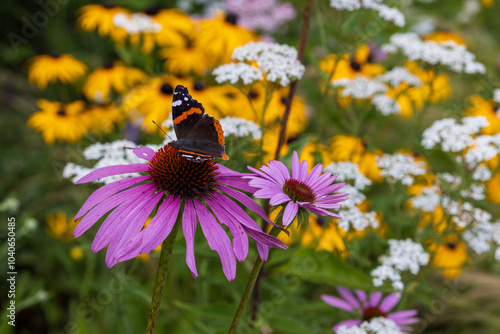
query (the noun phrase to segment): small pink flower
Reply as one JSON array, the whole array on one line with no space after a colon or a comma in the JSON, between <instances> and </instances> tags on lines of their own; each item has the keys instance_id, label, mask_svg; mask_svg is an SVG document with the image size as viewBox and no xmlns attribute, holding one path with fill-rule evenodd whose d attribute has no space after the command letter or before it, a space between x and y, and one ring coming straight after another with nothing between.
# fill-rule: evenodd
<instances>
[{"instance_id":1,"label":"small pink flower","mask_svg":"<svg viewBox=\"0 0 500 334\"><path fill-rule=\"evenodd\" d=\"M342 287L336 287L341 297L341 298L329 295L322 295L321 298L324 302L334 307L357 315L357 318L350 319L340 322L331 330L336 331L342 326L350 327L361 324L364 321L369 321L374 318L379 317L384 317L393 320L402 331L412 330L408 325L418 322L420 319L416 316L418 312L414 309L389 313L398 303L401 297L400 293L391 293L382 299L383 294L379 291L375 292L368 296L363 290L355 290L353 295L349 289Z\"/></svg>"},{"instance_id":2,"label":"small pink flower","mask_svg":"<svg viewBox=\"0 0 500 334\"><path fill-rule=\"evenodd\" d=\"M254 193L254 197L261 198L270 199L270 205L273 206L281 205L285 207L283 215L283 226L288 226L294 219L297 215L300 207L318 215L341 218L339 215L327 210L334 209L338 209L342 206L339 203L346 200L348 194L344 193L335 193L345 186L345 183L334 183L337 176L331 176L331 172L323 173L323 166L319 163L308 174L308 164L306 160L299 163L299 158L297 152L294 152L292 160L292 176L287 167L280 161L271 161L259 170L248 166L248 168L256 174L243 177L250 179L249 185L257 189Z\"/></svg>"},{"instance_id":3,"label":"small pink flower","mask_svg":"<svg viewBox=\"0 0 500 334\"><path fill-rule=\"evenodd\" d=\"M109 212L98 231L91 247L94 253L108 246L105 263L112 268L116 263L133 258L142 253L149 253L163 242L171 231L179 215L182 215L182 228L186 242L186 262L194 277L198 277L194 254L194 242L198 221L211 249L218 253L222 263L223 272L229 280L234 280L236 273L236 260L242 261L246 258L249 249L248 236L255 240L260 255L263 260L267 259L269 247L286 249L286 245L277 239L263 232L256 222L240 207L240 203L270 223L262 207L240 190L251 192L251 189L240 173L231 170L210 160L199 162L186 159L168 144L156 152L146 147L134 149L134 153L140 158L149 161L144 163L103 167L90 173L78 181L77 184L91 182L107 176L130 173L143 173L144 175L124 179L102 186L90 196L76 215L75 219L82 218L75 229L74 236L79 237L105 215ZM143 228L146 221L156 207L157 211L148 226ZM222 226L227 226L233 237L232 243Z\"/></svg>"}]
</instances>

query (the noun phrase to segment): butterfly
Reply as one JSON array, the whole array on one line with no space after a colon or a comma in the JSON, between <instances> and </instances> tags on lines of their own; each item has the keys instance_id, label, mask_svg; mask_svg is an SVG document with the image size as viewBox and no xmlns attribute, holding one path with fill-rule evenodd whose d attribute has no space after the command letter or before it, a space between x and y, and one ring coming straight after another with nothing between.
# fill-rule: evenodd
<instances>
[{"instance_id":1,"label":"butterfly","mask_svg":"<svg viewBox=\"0 0 500 334\"><path fill-rule=\"evenodd\" d=\"M215 158L220 158L226 160L230 159L225 152L225 143L223 130L218 120L211 116L205 113L203 105L191 97L186 87L179 85L174 90L172 105L172 114L174 130L177 136L177 140L170 142L169 145L178 150L181 155L190 160L197 161L202 161Z\"/></svg>"}]
</instances>

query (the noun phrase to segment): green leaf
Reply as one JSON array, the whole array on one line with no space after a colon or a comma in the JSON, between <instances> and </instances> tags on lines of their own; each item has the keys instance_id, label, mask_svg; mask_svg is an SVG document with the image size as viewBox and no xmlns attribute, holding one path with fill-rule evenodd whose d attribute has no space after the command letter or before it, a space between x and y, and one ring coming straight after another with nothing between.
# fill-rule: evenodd
<instances>
[{"instance_id":1,"label":"green leaf","mask_svg":"<svg viewBox=\"0 0 500 334\"><path fill-rule=\"evenodd\" d=\"M285 272L294 275L306 281L321 284L326 284L336 286L341 286L365 290L369 290L373 287L370 278L361 271L349 265L341 258L331 253L324 251L317 251L313 249L305 248L298 250L290 262L278 269L278 271Z\"/></svg>"}]
</instances>

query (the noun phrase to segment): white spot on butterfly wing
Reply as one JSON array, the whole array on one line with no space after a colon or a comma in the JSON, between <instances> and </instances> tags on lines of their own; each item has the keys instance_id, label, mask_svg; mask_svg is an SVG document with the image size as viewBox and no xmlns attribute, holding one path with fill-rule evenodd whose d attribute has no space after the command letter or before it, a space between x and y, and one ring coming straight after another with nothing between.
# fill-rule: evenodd
<instances>
[{"instance_id":1,"label":"white spot on butterfly wing","mask_svg":"<svg viewBox=\"0 0 500 334\"><path fill-rule=\"evenodd\" d=\"M184 101L188 101L188 98L186 97L184 97Z\"/></svg>"},{"instance_id":2,"label":"white spot on butterfly wing","mask_svg":"<svg viewBox=\"0 0 500 334\"><path fill-rule=\"evenodd\" d=\"M177 100L172 102L172 106L175 107L182 105L183 102L181 100Z\"/></svg>"}]
</instances>

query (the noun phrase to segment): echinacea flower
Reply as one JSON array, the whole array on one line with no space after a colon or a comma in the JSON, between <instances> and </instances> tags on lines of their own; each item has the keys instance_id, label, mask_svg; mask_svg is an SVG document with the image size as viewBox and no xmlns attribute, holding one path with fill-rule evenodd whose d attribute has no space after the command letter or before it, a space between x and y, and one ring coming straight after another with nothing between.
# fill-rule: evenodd
<instances>
[{"instance_id":1,"label":"echinacea flower","mask_svg":"<svg viewBox=\"0 0 500 334\"><path fill-rule=\"evenodd\" d=\"M345 186L345 183L334 183L336 176L332 176L330 171L322 174L323 166L318 163L308 174L308 165L307 161L299 162L298 154L294 150L292 161L292 172L291 176L287 167L280 161L273 160L259 170L249 166L247 167L256 174L243 177L249 179L249 185L257 189L254 193L254 197L270 199L270 206L282 205L284 209L282 221L284 226L288 226L295 218L299 211L299 207L318 215L342 218L337 214L327 210L332 209L339 209L341 206L340 202L346 200L347 194L343 193L335 193Z\"/></svg>"},{"instance_id":2,"label":"echinacea flower","mask_svg":"<svg viewBox=\"0 0 500 334\"><path fill-rule=\"evenodd\" d=\"M51 145L57 140L69 142L76 142L83 138L88 133L90 121L89 115L85 113L85 101L75 101L68 104L64 104L60 102L52 102L41 98L38 102L38 106L41 110L32 114L28 121L28 125L34 129L42 133L42 136L46 144Z\"/></svg>"},{"instance_id":3,"label":"echinacea flower","mask_svg":"<svg viewBox=\"0 0 500 334\"><path fill-rule=\"evenodd\" d=\"M186 159L175 149L168 144L156 152L150 148L144 147L134 149L134 153L140 158L150 162L127 165L107 166L93 171L78 181L77 184L91 182L107 176L130 173L143 173L144 175L127 178L103 186L90 196L77 214L76 219L82 218L75 229L74 236L78 237L90 228L102 217L111 211L104 220L92 244L92 251L96 252L107 246L106 263L110 268L117 263L137 256L142 253L149 253L161 244L170 233L179 217L182 221L182 227L186 243L186 262L194 277L198 276L194 254L194 237L198 220L211 249L216 251L221 259L223 272L230 281L236 276L236 260L243 261L247 256L249 247L247 235L255 240L260 255L263 260L267 259L268 247L287 249L285 245L277 239L263 232L256 222L240 207L239 202L270 223L262 208L242 191L252 191L240 174L210 160L199 162ZM156 207L158 211L147 226L143 228L146 221ZM222 226L226 225L233 236L232 243Z\"/></svg>"},{"instance_id":4,"label":"echinacea flower","mask_svg":"<svg viewBox=\"0 0 500 334\"><path fill-rule=\"evenodd\" d=\"M49 55L41 55L33 57L28 60L29 65L28 72L28 79L30 83L35 84L41 89L45 89L48 84L58 81L64 84L72 83L79 78L84 75L88 68L85 64L72 56L68 54L61 54L53 53Z\"/></svg>"},{"instance_id":5,"label":"echinacea flower","mask_svg":"<svg viewBox=\"0 0 500 334\"><path fill-rule=\"evenodd\" d=\"M383 293L378 291L368 295L363 290L354 290L355 294L346 288L337 286L337 290L341 298L329 295L322 295L321 298L324 302L336 308L341 309L356 315L357 317L352 319L346 320L339 323L333 327L333 332L343 326L349 327L361 324L364 321L369 321L374 318L379 317L387 318L393 320L399 327L403 331L407 331L411 329L408 325L418 322L420 318L416 317L418 312L414 309L410 310L398 311L389 313L398 303L401 297L400 293L392 293L383 298Z\"/></svg>"}]
</instances>

